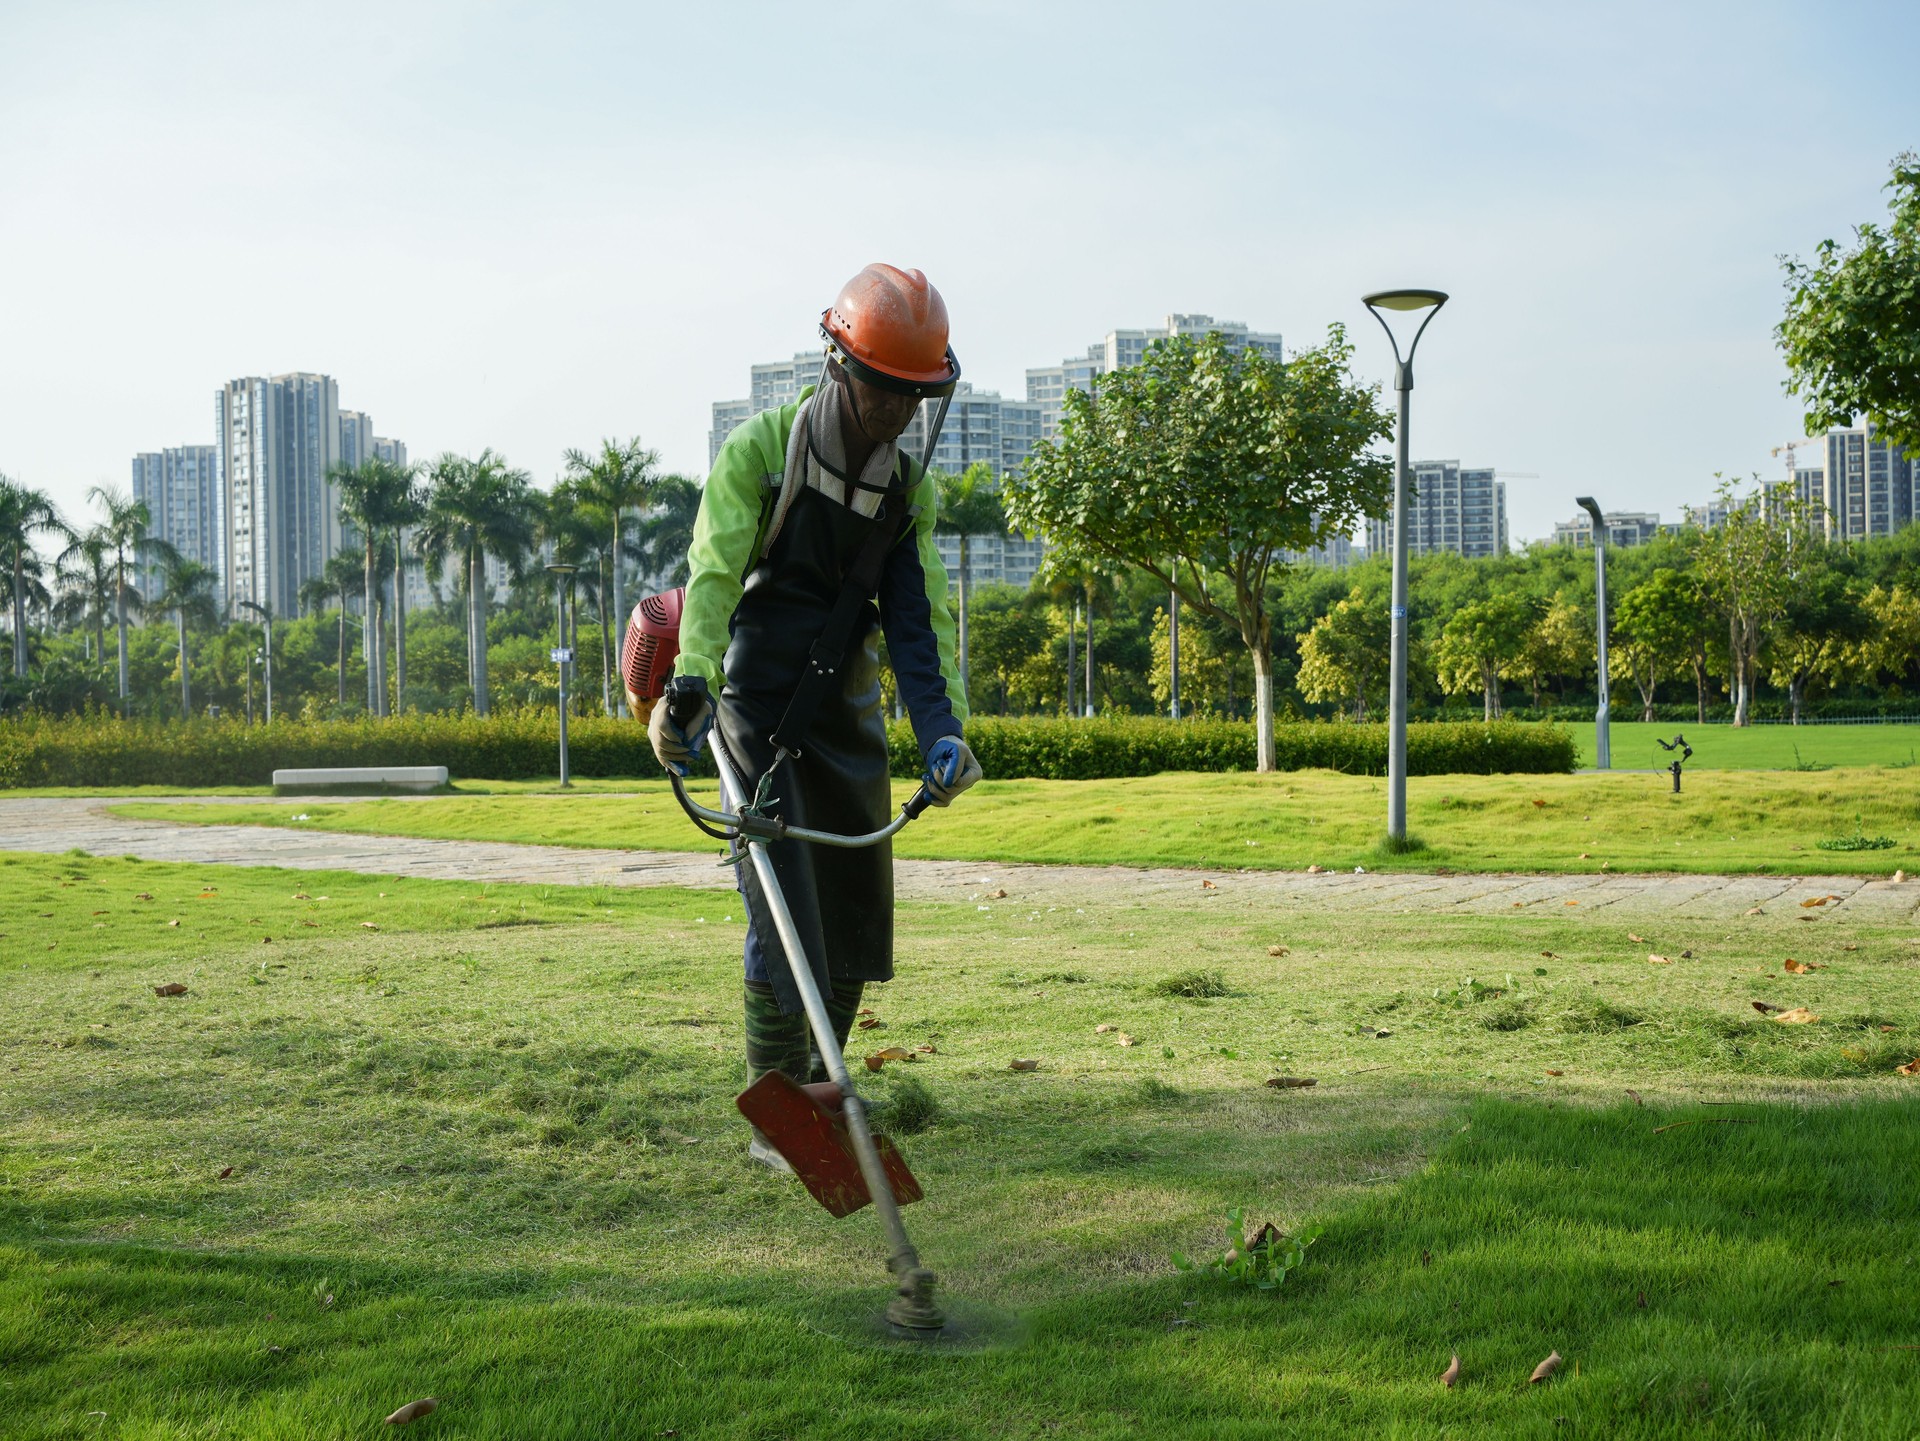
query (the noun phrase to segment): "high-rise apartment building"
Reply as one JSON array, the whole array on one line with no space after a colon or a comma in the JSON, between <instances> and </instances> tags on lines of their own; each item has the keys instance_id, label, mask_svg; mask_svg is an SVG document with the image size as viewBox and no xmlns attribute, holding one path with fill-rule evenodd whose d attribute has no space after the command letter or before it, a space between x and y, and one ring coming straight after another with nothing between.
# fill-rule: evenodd
<instances>
[{"instance_id":1,"label":"high-rise apartment building","mask_svg":"<svg viewBox=\"0 0 1920 1441\"><path fill-rule=\"evenodd\" d=\"M365 412L342 410L339 414L340 440L338 451L338 464L348 468L356 468L370 459L379 459L401 465L407 464L407 449L404 441L376 436L370 416Z\"/></svg>"},{"instance_id":2,"label":"high-rise apartment building","mask_svg":"<svg viewBox=\"0 0 1920 1441\"><path fill-rule=\"evenodd\" d=\"M276 616L297 614L299 589L341 548L338 490L327 479L330 468L341 459L341 425L336 382L324 374L292 373L274 377L246 377L228 382L215 396L223 529L225 594L228 606L244 599L271 606Z\"/></svg>"},{"instance_id":3,"label":"high-rise apartment building","mask_svg":"<svg viewBox=\"0 0 1920 1441\"><path fill-rule=\"evenodd\" d=\"M146 504L150 517L149 533L171 545L184 556L220 574L224 571L218 452L213 446L191 445L136 455L132 461L131 484L133 499ZM141 565L138 585L150 594L158 572L153 565Z\"/></svg>"},{"instance_id":4,"label":"high-rise apartment building","mask_svg":"<svg viewBox=\"0 0 1920 1441\"><path fill-rule=\"evenodd\" d=\"M1493 468L1463 468L1457 460L1415 462L1412 467L1413 491L1408 507L1409 524L1408 549L1411 556L1447 551L1470 557L1490 557L1507 553L1508 537L1505 483L1496 479ZM1390 552L1393 542L1391 519L1368 518L1368 552Z\"/></svg>"},{"instance_id":5,"label":"high-rise apartment building","mask_svg":"<svg viewBox=\"0 0 1920 1441\"><path fill-rule=\"evenodd\" d=\"M1665 530L1656 513L1603 512L1608 532L1607 544L1617 547L1632 547L1649 543ZM1591 549L1593 542L1593 522L1587 512L1581 511L1571 521L1555 523L1553 543Z\"/></svg>"},{"instance_id":6,"label":"high-rise apartment building","mask_svg":"<svg viewBox=\"0 0 1920 1441\"><path fill-rule=\"evenodd\" d=\"M1175 336L1201 337L1215 331L1225 336L1230 349L1252 348L1283 359L1282 337L1277 333L1253 332L1241 321L1217 321L1211 316L1196 314L1171 314L1162 327L1146 329L1116 329L1088 347L1084 357L1070 357L1057 365L1027 370L1027 399L1041 405L1041 439L1053 438L1068 390L1091 391L1097 375L1140 364L1152 343Z\"/></svg>"},{"instance_id":7,"label":"high-rise apartment building","mask_svg":"<svg viewBox=\"0 0 1920 1441\"><path fill-rule=\"evenodd\" d=\"M1888 444L1873 433L1870 423L1856 427L1832 429L1825 437L1825 457L1820 492L1825 532L1829 540L1853 540L1892 534L1913 522L1920 511L1915 462L1900 447Z\"/></svg>"},{"instance_id":8,"label":"high-rise apartment building","mask_svg":"<svg viewBox=\"0 0 1920 1441\"><path fill-rule=\"evenodd\" d=\"M406 443L398 439L374 436L372 443L372 450L374 457L397 465L405 466L408 462L408 455Z\"/></svg>"}]
</instances>

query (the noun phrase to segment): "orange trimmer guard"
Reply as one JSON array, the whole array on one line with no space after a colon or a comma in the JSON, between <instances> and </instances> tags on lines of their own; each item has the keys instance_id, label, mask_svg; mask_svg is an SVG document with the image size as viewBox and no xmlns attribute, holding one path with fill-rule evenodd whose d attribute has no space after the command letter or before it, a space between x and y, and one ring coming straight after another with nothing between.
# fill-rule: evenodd
<instances>
[{"instance_id":1,"label":"orange trimmer guard","mask_svg":"<svg viewBox=\"0 0 1920 1441\"><path fill-rule=\"evenodd\" d=\"M844 1217L871 1203L871 1192L861 1172L843 1117L814 1094L779 1071L768 1072L736 1098L738 1109L787 1161L815 1199L835 1217ZM888 1138L876 1132L873 1139L897 1204L904 1205L922 1198L923 1191Z\"/></svg>"}]
</instances>

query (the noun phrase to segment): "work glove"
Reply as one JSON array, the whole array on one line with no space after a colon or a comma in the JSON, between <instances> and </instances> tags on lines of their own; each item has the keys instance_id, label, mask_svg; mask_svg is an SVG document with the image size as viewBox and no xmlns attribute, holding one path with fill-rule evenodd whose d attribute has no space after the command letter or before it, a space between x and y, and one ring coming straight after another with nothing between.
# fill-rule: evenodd
<instances>
[{"instance_id":1,"label":"work glove","mask_svg":"<svg viewBox=\"0 0 1920 1441\"><path fill-rule=\"evenodd\" d=\"M650 741L657 758L666 769L682 777L688 776L691 758L700 752L713 721L714 713L705 680L694 676L681 676L671 680L661 703L654 706L648 723Z\"/></svg>"},{"instance_id":2,"label":"work glove","mask_svg":"<svg viewBox=\"0 0 1920 1441\"><path fill-rule=\"evenodd\" d=\"M982 777L982 770L972 751L962 739L956 736L946 736L935 742L926 755L926 767L922 778L935 805L944 807Z\"/></svg>"}]
</instances>

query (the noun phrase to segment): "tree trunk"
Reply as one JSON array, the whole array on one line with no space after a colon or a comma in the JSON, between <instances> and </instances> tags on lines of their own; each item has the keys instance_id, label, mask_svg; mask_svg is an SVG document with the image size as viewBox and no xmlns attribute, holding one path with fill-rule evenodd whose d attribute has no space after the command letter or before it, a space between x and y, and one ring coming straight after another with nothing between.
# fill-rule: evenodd
<instances>
[{"instance_id":1,"label":"tree trunk","mask_svg":"<svg viewBox=\"0 0 1920 1441\"><path fill-rule=\"evenodd\" d=\"M338 623L338 689L337 704L343 714L347 696L347 661L348 655L347 632L347 598L343 591L340 597L340 605Z\"/></svg>"},{"instance_id":2,"label":"tree trunk","mask_svg":"<svg viewBox=\"0 0 1920 1441\"><path fill-rule=\"evenodd\" d=\"M124 562L119 566L116 590L116 614L118 657L118 691L124 716L129 698L129 663Z\"/></svg>"},{"instance_id":3,"label":"tree trunk","mask_svg":"<svg viewBox=\"0 0 1920 1441\"><path fill-rule=\"evenodd\" d=\"M968 652L969 536L963 531L959 536L958 619L958 667L964 686L968 677Z\"/></svg>"},{"instance_id":4,"label":"tree trunk","mask_svg":"<svg viewBox=\"0 0 1920 1441\"><path fill-rule=\"evenodd\" d=\"M609 592L605 563L603 559L598 568L596 594L596 607L600 620L603 681L603 712L610 717L623 713L616 710L611 683L612 665L610 631L607 600ZM625 688L624 681L621 689L623 702Z\"/></svg>"},{"instance_id":5,"label":"tree trunk","mask_svg":"<svg viewBox=\"0 0 1920 1441\"><path fill-rule=\"evenodd\" d=\"M565 637L563 643L576 658L578 653L577 618L577 596L569 594L567 598L566 611L567 620ZM574 666L572 674L575 682L574 687L569 693L570 713L578 709L577 660L565 664Z\"/></svg>"},{"instance_id":6,"label":"tree trunk","mask_svg":"<svg viewBox=\"0 0 1920 1441\"><path fill-rule=\"evenodd\" d=\"M404 528L396 532L396 547L394 577L394 651L395 663L393 693L393 709L396 714L404 714L406 604L404 554Z\"/></svg>"},{"instance_id":7,"label":"tree trunk","mask_svg":"<svg viewBox=\"0 0 1920 1441\"><path fill-rule=\"evenodd\" d=\"M1644 684L1636 674L1635 681L1643 699L1643 723L1653 723L1656 719L1655 706L1657 687L1657 672L1649 670L1647 679Z\"/></svg>"},{"instance_id":8,"label":"tree trunk","mask_svg":"<svg viewBox=\"0 0 1920 1441\"><path fill-rule=\"evenodd\" d=\"M1806 672L1797 671L1792 674L1790 688L1791 724L1799 727L1802 717L1802 703L1806 679Z\"/></svg>"},{"instance_id":9,"label":"tree trunk","mask_svg":"<svg viewBox=\"0 0 1920 1441\"><path fill-rule=\"evenodd\" d=\"M17 678L24 678L27 672L26 613L24 586L24 559L22 546L16 546L13 561L14 640L14 673Z\"/></svg>"},{"instance_id":10,"label":"tree trunk","mask_svg":"<svg viewBox=\"0 0 1920 1441\"><path fill-rule=\"evenodd\" d=\"M1730 621L1730 659L1733 671L1734 693L1734 715L1732 721L1733 727L1745 727L1748 723L1749 687L1746 663L1747 659L1740 623L1736 619Z\"/></svg>"},{"instance_id":11,"label":"tree trunk","mask_svg":"<svg viewBox=\"0 0 1920 1441\"><path fill-rule=\"evenodd\" d=\"M624 584L621 572L620 531L620 512L616 506L613 515L613 553L611 559L614 623L619 633L619 640L624 646L624 631L628 616L625 604ZM627 714L624 684L619 697L614 700L614 714L624 718ZM610 681L603 672L603 690L611 695ZM604 614L604 590L602 608ZM603 632L607 629L603 620Z\"/></svg>"},{"instance_id":12,"label":"tree trunk","mask_svg":"<svg viewBox=\"0 0 1920 1441\"><path fill-rule=\"evenodd\" d=\"M1482 664L1483 688L1483 720L1489 722L1499 717L1501 710L1499 687L1500 683L1497 670L1492 667Z\"/></svg>"},{"instance_id":13,"label":"tree trunk","mask_svg":"<svg viewBox=\"0 0 1920 1441\"><path fill-rule=\"evenodd\" d=\"M482 717L490 714L487 671L486 584L484 569L484 551L476 546L469 554L469 603L473 636L473 663L471 683L475 714Z\"/></svg>"},{"instance_id":14,"label":"tree trunk","mask_svg":"<svg viewBox=\"0 0 1920 1441\"><path fill-rule=\"evenodd\" d=\"M191 710L187 637L183 610L176 610L179 645L179 662L181 673L183 719L191 719Z\"/></svg>"},{"instance_id":15,"label":"tree trunk","mask_svg":"<svg viewBox=\"0 0 1920 1441\"><path fill-rule=\"evenodd\" d=\"M381 590L374 535L370 527L367 533L365 559L365 623L363 641L367 666L367 705L370 715L381 716L386 715L386 695L384 681L384 628L381 622Z\"/></svg>"},{"instance_id":16,"label":"tree trunk","mask_svg":"<svg viewBox=\"0 0 1920 1441\"><path fill-rule=\"evenodd\" d=\"M1251 647L1255 676L1255 705L1257 756L1257 771L1269 774L1278 768L1275 742L1272 697L1272 677L1270 647L1263 645Z\"/></svg>"},{"instance_id":17,"label":"tree trunk","mask_svg":"<svg viewBox=\"0 0 1920 1441\"><path fill-rule=\"evenodd\" d=\"M1695 656L1691 662L1696 682L1697 712L1697 722L1703 726L1706 722L1705 711L1707 707L1707 678L1705 660L1703 656Z\"/></svg>"}]
</instances>

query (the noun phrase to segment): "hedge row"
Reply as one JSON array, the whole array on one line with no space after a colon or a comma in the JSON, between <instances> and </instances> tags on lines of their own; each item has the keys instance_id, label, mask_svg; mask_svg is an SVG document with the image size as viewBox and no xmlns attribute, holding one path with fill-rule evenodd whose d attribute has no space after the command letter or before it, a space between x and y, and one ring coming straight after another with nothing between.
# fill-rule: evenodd
<instances>
[{"instance_id":1,"label":"hedge row","mask_svg":"<svg viewBox=\"0 0 1920 1441\"><path fill-rule=\"evenodd\" d=\"M469 715L411 715L398 719L320 722L278 721L270 729L223 721L129 723L105 716L0 723L0 788L51 786L206 786L270 784L274 768L444 763L455 778L533 779L557 772L556 719L551 712L520 711L482 719ZM1175 771L1254 770L1255 734L1250 722L1122 717L1090 720L982 717L970 723L968 737L988 777L1082 779ZM1571 771L1575 761L1571 734L1558 726L1475 722L1416 724L1409 728L1408 760L1411 774ZM1280 768L1322 767L1359 775L1385 773L1385 726L1310 722L1275 726ZM569 720L571 770L583 778L658 775L643 725L584 716ZM898 776L918 775L922 761L905 721L890 725L891 768Z\"/></svg>"}]
</instances>

